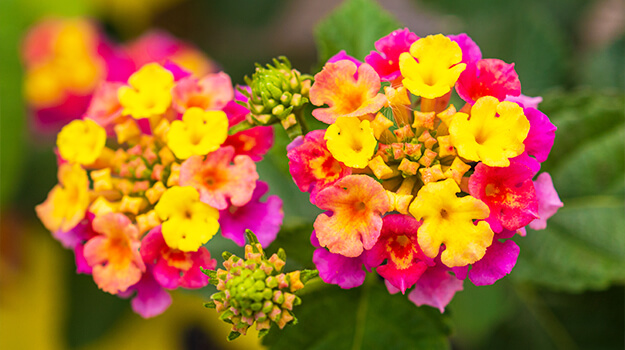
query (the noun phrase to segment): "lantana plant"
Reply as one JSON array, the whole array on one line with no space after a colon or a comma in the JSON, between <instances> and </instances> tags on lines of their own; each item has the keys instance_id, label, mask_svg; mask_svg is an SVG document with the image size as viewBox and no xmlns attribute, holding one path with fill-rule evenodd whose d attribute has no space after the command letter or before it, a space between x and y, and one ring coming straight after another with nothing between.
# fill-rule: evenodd
<instances>
[{"instance_id":1,"label":"lantana plant","mask_svg":"<svg viewBox=\"0 0 625 350\"><path fill-rule=\"evenodd\" d=\"M245 229L254 229L261 245L268 246L275 238L283 221L282 200L273 195L263 199L268 190L267 184L259 180L256 164L273 144L273 130L269 127L256 127L243 131L229 133L249 112L235 102L235 93L228 75L220 71L197 78L177 65L148 63L131 75L126 83L103 83L84 116L65 125L57 136L58 182L44 202L36 207L38 217L55 238L75 253L77 272L91 275L101 290L122 297L132 297L132 309L145 318L161 314L173 302L167 290L205 287L210 280L200 269L213 270L217 264L204 245L218 232L241 246L245 244Z\"/></svg>"}]
</instances>

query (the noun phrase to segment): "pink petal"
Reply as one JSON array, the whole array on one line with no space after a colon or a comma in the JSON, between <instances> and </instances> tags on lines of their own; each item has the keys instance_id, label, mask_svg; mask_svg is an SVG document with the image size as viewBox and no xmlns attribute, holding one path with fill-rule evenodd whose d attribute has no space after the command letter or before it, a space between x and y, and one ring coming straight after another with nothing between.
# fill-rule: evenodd
<instances>
[{"instance_id":1,"label":"pink petal","mask_svg":"<svg viewBox=\"0 0 625 350\"><path fill-rule=\"evenodd\" d=\"M516 263L520 250L517 244L511 240L507 240L502 243L498 240L494 240L492 245L488 247L483 258L474 264L472 268L469 272L469 278L476 286L491 285L511 272Z\"/></svg>"},{"instance_id":2,"label":"pink petal","mask_svg":"<svg viewBox=\"0 0 625 350\"><path fill-rule=\"evenodd\" d=\"M531 229L538 230L545 229L547 225L547 219L554 215L563 205L555 189L550 175L547 172L540 174L534 182L535 187L538 199L538 212L539 218L533 221L529 225Z\"/></svg>"},{"instance_id":3,"label":"pink petal","mask_svg":"<svg viewBox=\"0 0 625 350\"><path fill-rule=\"evenodd\" d=\"M172 298L166 290L160 286L153 277L150 271L146 271L138 283L131 288L137 291L136 296L132 299L131 304L133 311L145 318L150 318L161 314L169 307L172 302Z\"/></svg>"},{"instance_id":4,"label":"pink petal","mask_svg":"<svg viewBox=\"0 0 625 350\"><path fill-rule=\"evenodd\" d=\"M547 116L538 110L533 108L524 108L524 113L530 123L530 130L524 142L526 153L535 157L540 162L544 162L548 157L554 143L556 127L552 124Z\"/></svg>"},{"instance_id":5,"label":"pink petal","mask_svg":"<svg viewBox=\"0 0 625 350\"><path fill-rule=\"evenodd\" d=\"M463 282L454 276L449 274L448 270L438 266L428 268L417 282L415 288L409 293L408 298L418 306L427 305L438 308L442 314L446 306L451 300L457 291L461 291Z\"/></svg>"},{"instance_id":6,"label":"pink petal","mask_svg":"<svg viewBox=\"0 0 625 350\"><path fill-rule=\"evenodd\" d=\"M313 255L313 262L319 271L319 275L324 282L331 284L336 284L344 289L348 289L360 286L364 281L366 274L362 267L363 262L361 257L349 258L342 255L330 253L325 248L317 248Z\"/></svg>"}]
</instances>

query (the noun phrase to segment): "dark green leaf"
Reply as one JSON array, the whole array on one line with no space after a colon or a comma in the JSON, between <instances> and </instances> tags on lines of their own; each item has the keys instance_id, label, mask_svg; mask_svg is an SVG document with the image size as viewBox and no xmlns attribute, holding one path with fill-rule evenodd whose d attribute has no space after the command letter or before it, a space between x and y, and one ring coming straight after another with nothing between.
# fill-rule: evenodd
<instances>
[{"instance_id":1,"label":"dark green leaf","mask_svg":"<svg viewBox=\"0 0 625 350\"><path fill-rule=\"evenodd\" d=\"M281 331L274 326L262 342L272 350L289 349L331 349L335 350L350 349L356 350L365 349L446 349L450 347L447 338L451 332L447 317L435 309L428 307L417 307L402 295L390 295L382 283L375 279L369 280L362 287L350 290L343 290L335 286L326 286L302 295L302 304L294 310L299 322L298 326L289 326Z\"/></svg>"},{"instance_id":2,"label":"dark green leaf","mask_svg":"<svg viewBox=\"0 0 625 350\"><path fill-rule=\"evenodd\" d=\"M549 222L546 231L528 232L528 237L518 240L521 250L519 261L513 275L517 279L530 281L558 289L573 291L607 288L610 284L625 282L625 208L623 199L625 184L625 119L623 114L625 99L622 94L614 93L579 92L571 95L560 94L545 97L545 102L541 107L558 128L555 145L551 157L543 166L543 170L550 172L564 206Z\"/></svg>"},{"instance_id":3,"label":"dark green leaf","mask_svg":"<svg viewBox=\"0 0 625 350\"><path fill-rule=\"evenodd\" d=\"M374 48L374 42L383 36L400 27L400 23L373 0L347 0L331 14L318 24L314 31L320 62L324 62L343 49L350 55L360 60L364 60L365 56Z\"/></svg>"}]
</instances>

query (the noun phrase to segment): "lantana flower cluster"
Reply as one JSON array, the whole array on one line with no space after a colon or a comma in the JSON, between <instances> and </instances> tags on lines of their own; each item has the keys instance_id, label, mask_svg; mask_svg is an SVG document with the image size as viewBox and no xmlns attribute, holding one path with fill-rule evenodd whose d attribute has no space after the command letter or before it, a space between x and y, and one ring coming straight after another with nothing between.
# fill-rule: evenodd
<instances>
[{"instance_id":1,"label":"lantana flower cluster","mask_svg":"<svg viewBox=\"0 0 625 350\"><path fill-rule=\"evenodd\" d=\"M131 75L126 83L107 82L102 85L82 119L75 120L64 126L57 136L58 182L44 202L36 207L37 214L44 225L65 247L74 250L78 272L92 275L95 282L103 291L123 297L133 296L132 308L144 318L160 314L171 304L171 298L167 290L179 288L199 288L207 285L208 278L200 269L215 269L216 262L204 246L218 231L241 246L245 244L245 228L254 229L262 245L267 246L276 236L283 220L282 201L275 195L262 200L268 190L267 184L259 180L256 164L273 144L273 130L269 127L256 127L229 135L229 130L243 120L248 111L235 102L235 94L229 76L222 72L210 74L197 78L173 63L166 64L148 63Z\"/></svg>"},{"instance_id":2,"label":"lantana flower cluster","mask_svg":"<svg viewBox=\"0 0 625 350\"><path fill-rule=\"evenodd\" d=\"M525 234L525 227L544 229L547 219L562 205L547 172L536 176L551 150L556 128L536 106L541 99L522 96L520 80L513 66L498 59L484 59L478 46L466 35L431 35L420 38L406 28L393 32L377 41L374 50L362 62L342 52L330 59L315 77L309 92L310 103L318 107L312 113L315 118L329 125L326 130L316 130L295 139L289 146L290 173L301 191L310 193L310 202L325 211L315 219L311 242L317 247L313 259L323 280L349 289L363 284L367 270L376 270L392 293L409 291L408 298L417 305L429 305L443 310L467 277L476 285L489 285L511 272L519 254L519 248L511 237ZM459 109L449 103L454 90L463 102Z\"/></svg>"},{"instance_id":3,"label":"lantana flower cluster","mask_svg":"<svg viewBox=\"0 0 625 350\"><path fill-rule=\"evenodd\" d=\"M22 61L25 69L24 88L24 96L33 117L33 125L38 133L56 133L63 126L72 120L81 118L88 108L93 95L100 93L102 81L123 83L139 68L148 63L155 62L163 64L170 61L191 72L194 76L198 77L217 72L218 68L216 64L200 51L191 45L181 41L162 31L151 31L131 42L123 44L115 43L106 36L96 22L82 18L65 19L61 18L47 18L35 24L28 32L22 43L21 51Z\"/></svg>"}]
</instances>

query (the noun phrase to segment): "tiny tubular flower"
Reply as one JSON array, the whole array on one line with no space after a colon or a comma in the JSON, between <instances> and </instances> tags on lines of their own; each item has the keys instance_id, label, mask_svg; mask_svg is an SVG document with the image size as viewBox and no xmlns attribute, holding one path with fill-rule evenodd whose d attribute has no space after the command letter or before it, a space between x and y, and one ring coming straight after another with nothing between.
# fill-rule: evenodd
<instances>
[{"instance_id":1,"label":"tiny tubular flower","mask_svg":"<svg viewBox=\"0 0 625 350\"><path fill-rule=\"evenodd\" d=\"M319 215L314 223L315 232L321 246L327 247L331 253L339 254L349 257L358 257L364 249L371 249L377 241L382 227L382 215L390 209L390 202L385 190L377 181L370 177L362 175L350 175L319 192L316 199L318 208L331 211L332 213L323 213Z\"/></svg>"},{"instance_id":2,"label":"tiny tubular flower","mask_svg":"<svg viewBox=\"0 0 625 350\"><path fill-rule=\"evenodd\" d=\"M421 96L428 99L433 99L447 94L455 84L459 77L466 67L466 63L460 63L462 60L462 51L459 45L441 34L427 36L427 37L419 39L410 46L410 53L406 52L402 53L399 58L399 65L401 73L404 78L402 82L407 89L416 96Z\"/></svg>"},{"instance_id":3,"label":"tiny tubular flower","mask_svg":"<svg viewBox=\"0 0 625 350\"><path fill-rule=\"evenodd\" d=\"M60 231L67 232L79 223L84 217L89 204L89 180L86 171L77 164L64 163L59 167L58 174L59 183L50 191L46 200L35 208L38 216L46 228L52 232Z\"/></svg>"},{"instance_id":4,"label":"tiny tubular flower","mask_svg":"<svg viewBox=\"0 0 625 350\"><path fill-rule=\"evenodd\" d=\"M373 131L368 120L361 121L357 118L351 117L340 117L336 119L335 123L329 126L325 134L324 138L327 142L328 149L332 154L334 158L348 166L361 169L366 167L374 152L377 144Z\"/></svg>"},{"instance_id":5,"label":"tiny tubular flower","mask_svg":"<svg viewBox=\"0 0 625 350\"><path fill-rule=\"evenodd\" d=\"M385 105L386 101L384 94L379 93L381 86L380 77L370 65L364 63L358 67L352 62L347 60L327 63L321 72L315 75L315 81L310 90L310 101L317 106L327 104L329 108L318 108L313 111L313 116L324 123L330 124L335 122L338 117L363 117L377 112Z\"/></svg>"},{"instance_id":6,"label":"tiny tubular flower","mask_svg":"<svg viewBox=\"0 0 625 350\"><path fill-rule=\"evenodd\" d=\"M163 237L168 246L173 249L178 249L185 252L197 251L201 245L209 241L219 229L219 212L207 204L200 201L198 192L194 188L187 186L183 187L175 186L165 192L155 207L155 211L163 221L162 228Z\"/></svg>"},{"instance_id":7,"label":"tiny tubular flower","mask_svg":"<svg viewBox=\"0 0 625 350\"><path fill-rule=\"evenodd\" d=\"M449 130L452 143L456 148L460 156L470 161L481 161L488 166L505 167L510 165L509 159L520 155L525 149L523 142L527 136L531 125L523 112L522 108L515 103L505 101L500 103L495 97L487 96L480 99L472 106L470 116L464 113L458 113L453 117Z\"/></svg>"},{"instance_id":8,"label":"tiny tubular flower","mask_svg":"<svg viewBox=\"0 0 625 350\"><path fill-rule=\"evenodd\" d=\"M64 126L57 136L57 146L61 157L71 163L76 163L86 165L94 163L101 153L104 148L106 140L106 131L95 122L89 119L75 120Z\"/></svg>"},{"instance_id":9,"label":"tiny tubular flower","mask_svg":"<svg viewBox=\"0 0 625 350\"><path fill-rule=\"evenodd\" d=\"M118 213L110 213L105 215L95 217L93 221L93 229L98 235L90 239L84 246L84 255L88 265L92 267L94 280L101 289L112 294L125 291L140 280L142 274L145 270L145 266L139 252L140 243L138 230L125 215Z\"/></svg>"},{"instance_id":10,"label":"tiny tubular flower","mask_svg":"<svg viewBox=\"0 0 625 350\"><path fill-rule=\"evenodd\" d=\"M494 233L487 222L479 221L476 225L472 220L481 220L487 218L489 214L489 208L483 202L470 196L460 198L455 195L461 190L453 179L447 179L443 181L429 183L420 189L415 200L409 207L410 213L418 220L424 221L418 232L418 243L426 256L434 258L438 255L441 244L445 244L445 249L441 255L441 261L449 267L462 266L476 262L484 256L487 247L491 245Z\"/></svg>"},{"instance_id":11,"label":"tiny tubular flower","mask_svg":"<svg viewBox=\"0 0 625 350\"><path fill-rule=\"evenodd\" d=\"M167 144L178 159L186 159L194 155L205 155L219 148L225 141L228 135L228 119L226 115L223 111L205 111L197 107L193 107L186 110L181 121L179 120L173 121L167 135Z\"/></svg>"},{"instance_id":12,"label":"tiny tubular flower","mask_svg":"<svg viewBox=\"0 0 625 350\"><path fill-rule=\"evenodd\" d=\"M123 108L122 114L131 116L136 119L148 118L154 116L163 114L170 107L172 99L170 90L174 85L174 77L172 73L157 63L150 63L145 65L138 71L131 75L128 81L129 86L123 86L118 89L118 98Z\"/></svg>"}]
</instances>

